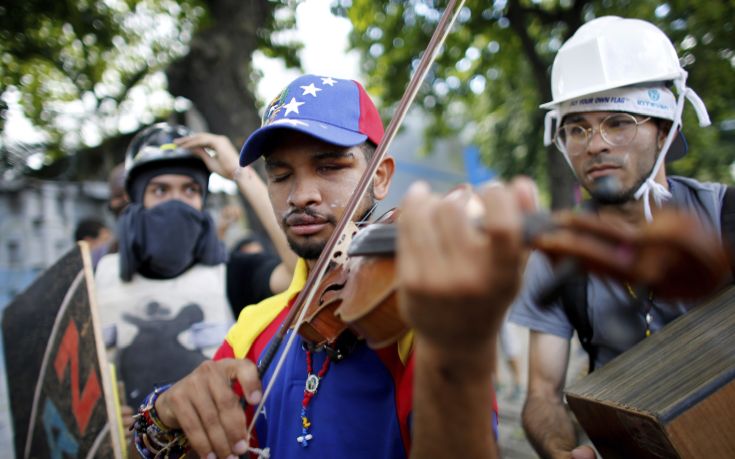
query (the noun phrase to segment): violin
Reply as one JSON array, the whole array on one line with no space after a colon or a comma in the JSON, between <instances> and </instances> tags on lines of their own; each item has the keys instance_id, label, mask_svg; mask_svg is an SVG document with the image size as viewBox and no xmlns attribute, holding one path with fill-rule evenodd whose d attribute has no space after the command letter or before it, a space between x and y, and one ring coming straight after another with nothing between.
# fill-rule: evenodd
<instances>
[{"instance_id":1,"label":"violin","mask_svg":"<svg viewBox=\"0 0 735 459\"><path fill-rule=\"evenodd\" d=\"M663 209L653 222L637 230L626 225L615 226L595 215L564 211L553 214L539 213L527 216L523 226L525 246L542 251L556 264L574 268L563 268L556 283L561 283L581 269L622 282L645 287L661 298L696 299L708 295L724 284L729 271L730 261L718 238L693 215L671 209ZM332 269L324 278L307 310L305 320L298 326L298 334L314 345L334 348L345 333L350 332L363 339L373 348L381 348L398 340L409 328L398 313L395 256L396 226L394 213L385 221L373 224L358 232L349 247L346 261Z\"/></svg>"}]
</instances>

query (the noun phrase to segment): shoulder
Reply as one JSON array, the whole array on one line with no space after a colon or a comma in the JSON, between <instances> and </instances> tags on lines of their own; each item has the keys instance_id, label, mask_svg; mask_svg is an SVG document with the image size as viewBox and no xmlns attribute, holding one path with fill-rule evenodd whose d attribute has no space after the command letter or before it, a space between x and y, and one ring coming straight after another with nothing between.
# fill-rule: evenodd
<instances>
[{"instance_id":1,"label":"shoulder","mask_svg":"<svg viewBox=\"0 0 735 459\"><path fill-rule=\"evenodd\" d=\"M677 176L670 176L668 179L670 188L675 200L681 199L683 194L695 194L701 196L709 196L714 199L721 201L728 186L722 183L712 182L701 182L693 178Z\"/></svg>"},{"instance_id":2,"label":"shoulder","mask_svg":"<svg viewBox=\"0 0 735 459\"><path fill-rule=\"evenodd\" d=\"M188 283L189 282L196 282L205 286L211 286L210 282L217 280L216 289L221 289L224 284L226 269L225 263L221 263L214 265L206 265L198 263L193 266L180 275L174 278L180 282Z\"/></svg>"},{"instance_id":3,"label":"shoulder","mask_svg":"<svg viewBox=\"0 0 735 459\"><path fill-rule=\"evenodd\" d=\"M264 300L257 304L244 308L240 313L236 323L227 334L225 340L232 348L235 357L244 358L257 338L279 315L288 305L290 301L305 285L308 273L307 265L303 259L298 259L292 282L287 290Z\"/></svg>"},{"instance_id":4,"label":"shoulder","mask_svg":"<svg viewBox=\"0 0 735 459\"><path fill-rule=\"evenodd\" d=\"M95 272L95 280L98 282L102 280L106 280L113 275L117 277L119 270L119 255L115 253L103 255L98 263L97 268Z\"/></svg>"},{"instance_id":5,"label":"shoulder","mask_svg":"<svg viewBox=\"0 0 735 459\"><path fill-rule=\"evenodd\" d=\"M691 178L683 177L673 176L668 178L668 182L674 205L678 207L689 209L698 215L703 222L706 222L714 228L720 228L720 218L725 194L728 188L726 184L709 182L700 182Z\"/></svg>"},{"instance_id":6,"label":"shoulder","mask_svg":"<svg viewBox=\"0 0 735 459\"><path fill-rule=\"evenodd\" d=\"M240 313L235 324L226 335L225 340L233 350L234 357L239 358L245 357L255 341L276 319L287 306L293 295L293 292L287 291L266 299L257 304L244 308Z\"/></svg>"},{"instance_id":7,"label":"shoulder","mask_svg":"<svg viewBox=\"0 0 735 459\"><path fill-rule=\"evenodd\" d=\"M538 298L542 290L546 288L553 277L553 268L547 257L539 251L533 251L530 256L524 274L522 288L512 305L509 314L509 320L516 324L539 332L556 335L568 339L573 335L573 328L559 299L548 305L539 304Z\"/></svg>"}]
</instances>

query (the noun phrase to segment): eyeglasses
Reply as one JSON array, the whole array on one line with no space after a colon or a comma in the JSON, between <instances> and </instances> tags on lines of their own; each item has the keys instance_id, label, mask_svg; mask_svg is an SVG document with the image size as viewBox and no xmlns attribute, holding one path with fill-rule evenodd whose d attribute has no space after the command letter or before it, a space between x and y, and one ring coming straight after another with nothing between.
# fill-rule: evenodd
<instances>
[{"instance_id":1,"label":"eyeglasses","mask_svg":"<svg viewBox=\"0 0 735 459\"><path fill-rule=\"evenodd\" d=\"M603 119L598 128L590 127L585 127L578 123L571 123L560 126L557 130L554 137L554 142L559 150L566 153L571 156L576 156L584 152L589 144L596 130L599 130L602 139L608 144L612 146L624 146L629 144L635 139L639 125L646 123L652 118L649 117L639 120L630 114L621 113L617 114L613 114Z\"/></svg>"}]
</instances>

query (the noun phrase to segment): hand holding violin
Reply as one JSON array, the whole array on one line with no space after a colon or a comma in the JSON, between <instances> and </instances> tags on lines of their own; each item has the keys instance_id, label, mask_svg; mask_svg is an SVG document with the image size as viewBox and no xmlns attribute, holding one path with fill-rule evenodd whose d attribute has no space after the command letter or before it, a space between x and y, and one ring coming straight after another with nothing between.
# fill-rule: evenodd
<instances>
[{"instance_id":1,"label":"hand holding violin","mask_svg":"<svg viewBox=\"0 0 735 459\"><path fill-rule=\"evenodd\" d=\"M622 222L603 221L595 215L581 214L565 211L554 214L547 222L549 227L529 237L527 242L534 248L543 251L553 260L573 260L586 270L635 285L641 285L651 290L657 297L677 299L698 299L714 292L723 285L730 270L729 259L716 233L695 216L678 210L665 208L658 211L653 221L640 228L631 227Z\"/></svg>"},{"instance_id":2,"label":"hand holding violin","mask_svg":"<svg viewBox=\"0 0 735 459\"><path fill-rule=\"evenodd\" d=\"M442 199L429 193L428 188L422 184L415 185L406 197L398 223L397 264L401 314L418 336L437 348L466 351L476 350L478 345L494 339L494 326L500 324L507 308L519 289L523 247L522 232L523 210L531 211L534 204L535 185L528 179L518 179L508 186L493 185L480 190L478 195L483 208L480 224L467 214L467 202L471 197L471 191L459 190Z\"/></svg>"}]
</instances>

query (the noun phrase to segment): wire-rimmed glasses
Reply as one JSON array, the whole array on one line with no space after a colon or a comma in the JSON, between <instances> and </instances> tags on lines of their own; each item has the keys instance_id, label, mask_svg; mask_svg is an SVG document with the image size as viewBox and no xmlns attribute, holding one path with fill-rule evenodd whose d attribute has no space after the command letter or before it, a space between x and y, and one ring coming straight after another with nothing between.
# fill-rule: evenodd
<instances>
[{"instance_id":1,"label":"wire-rimmed glasses","mask_svg":"<svg viewBox=\"0 0 735 459\"><path fill-rule=\"evenodd\" d=\"M593 127L586 127L579 123L565 123L558 128L554 136L554 142L559 150L571 156L576 156L585 152L596 130L600 133L602 139L611 146L624 146L629 144L635 139L639 125L646 123L651 117L639 120L632 115L625 113L615 113L604 118L597 128Z\"/></svg>"}]
</instances>

